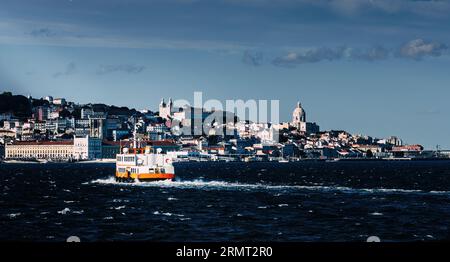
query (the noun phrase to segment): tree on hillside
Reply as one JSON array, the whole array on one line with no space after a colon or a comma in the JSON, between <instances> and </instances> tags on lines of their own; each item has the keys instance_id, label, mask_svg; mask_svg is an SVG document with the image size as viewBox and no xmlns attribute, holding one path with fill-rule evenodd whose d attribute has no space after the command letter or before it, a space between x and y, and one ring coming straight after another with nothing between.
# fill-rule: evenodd
<instances>
[{"instance_id":1,"label":"tree on hillside","mask_svg":"<svg viewBox=\"0 0 450 262\"><path fill-rule=\"evenodd\" d=\"M31 104L28 99L24 96L18 95L12 95L11 92L5 92L0 95L0 113L4 113L9 112L13 113L16 117L22 118L26 118L31 116Z\"/></svg>"}]
</instances>

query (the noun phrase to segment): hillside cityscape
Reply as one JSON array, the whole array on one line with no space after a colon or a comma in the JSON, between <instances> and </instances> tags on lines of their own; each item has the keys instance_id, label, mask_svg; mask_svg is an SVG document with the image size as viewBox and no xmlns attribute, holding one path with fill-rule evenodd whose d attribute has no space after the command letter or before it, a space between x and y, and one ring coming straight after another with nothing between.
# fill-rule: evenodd
<instances>
[{"instance_id":1,"label":"hillside cityscape","mask_svg":"<svg viewBox=\"0 0 450 262\"><path fill-rule=\"evenodd\" d=\"M195 109L186 106L178 108L174 106L172 99L166 100L162 99L157 112L93 103L81 104L50 96L38 99L5 92L0 95L0 158L4 161L74 161L97 160L114 160L122 147L131 146L134 137L138 140L140 146L149 146L172 155L177 161L278 161L282 162L308 160L383 159L391 160L408 159L427 159L450 158L450 152L443 150L424 150L423 146L417 144L407 145L398 137L377 138L365 135L351 134L344 130L321 130L318 124L307 121L306 112L300 102L293 107L292 121L281 123L259 123L232 117L233 121L216 125L206 133L203 129L200 133L188 134L174 132L175 127L187 127L192 130L200 128L194 124L204 120L217 112L202 109L200 114L194 113ZM228 130L219 136L218 130ZM221 112L222 116L235 113Z\"/></svg>"}]
</instances>

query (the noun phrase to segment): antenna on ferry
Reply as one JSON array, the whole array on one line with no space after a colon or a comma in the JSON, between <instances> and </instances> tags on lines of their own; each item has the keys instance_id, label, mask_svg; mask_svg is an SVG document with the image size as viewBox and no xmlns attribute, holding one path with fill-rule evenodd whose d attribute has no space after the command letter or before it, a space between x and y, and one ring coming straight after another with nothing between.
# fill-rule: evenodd
<instances>
[{"instance_id":1,"label":"antenna on ferry","mask_svg":"<svg viewBox=\"0 0 450 262\"><path fill-rule=\"evenodd\" d=\"M134 123L133 138L133 146L135 150L137 147L136 132L136 123Z\"/></svg>"}]
</instances>

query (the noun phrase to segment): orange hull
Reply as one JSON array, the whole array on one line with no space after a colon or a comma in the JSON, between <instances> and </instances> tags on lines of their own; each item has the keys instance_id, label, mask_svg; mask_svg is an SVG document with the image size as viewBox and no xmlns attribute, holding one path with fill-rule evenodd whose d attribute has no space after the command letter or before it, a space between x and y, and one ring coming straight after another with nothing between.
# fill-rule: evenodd
<instances>
[{"instance_id":1,"label":"orange hull","mask_svg":"<svg viewBox=\"0 0 450 262\"><path fill-rule=\"evenodd\" d=\"M137 179L140 181L150 181L167 180L171 180L175 178L175 174L159 173L135 174L133 172L132 174L116 172L116 180L121 181L135 181L133 180Z\"/></svg>"}]
</instances>

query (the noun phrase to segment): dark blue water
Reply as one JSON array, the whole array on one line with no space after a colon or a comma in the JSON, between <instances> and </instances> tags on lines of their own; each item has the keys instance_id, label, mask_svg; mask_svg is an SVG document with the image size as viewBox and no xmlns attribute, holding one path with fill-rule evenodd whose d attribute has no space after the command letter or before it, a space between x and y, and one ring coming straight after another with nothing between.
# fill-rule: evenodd
<instances>
[{"instance_id":1,"label":"dark blue water","mask_svg":"<svg viewBox=\"0 0 450 262\"><path fill-rule=\"evenodd\" d=\"M185 163L176 165L177 181L130 184L115 183L113 179L114 164L0 164L0 240L63 241L70 236L78 236L82 241L135 240L172 241L364 241L370 236L378 236L383 241L450 240L450 161L410 161L406 162L354 162L246 163Z\"/></svg>"}]
</instances>

